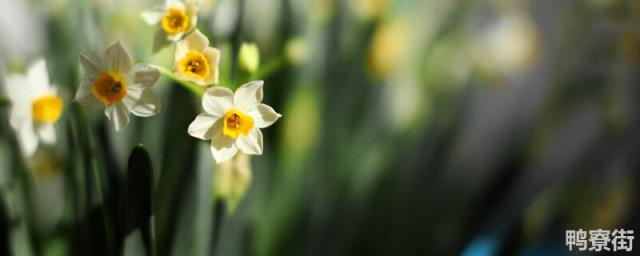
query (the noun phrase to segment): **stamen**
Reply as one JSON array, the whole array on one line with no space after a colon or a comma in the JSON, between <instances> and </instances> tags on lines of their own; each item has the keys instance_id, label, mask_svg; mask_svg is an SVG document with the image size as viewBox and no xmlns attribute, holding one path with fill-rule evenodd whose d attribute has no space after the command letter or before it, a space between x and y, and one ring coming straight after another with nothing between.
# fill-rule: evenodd
<instances>
[{"instance_id":1,"label":"stamen","mask_svg":"<svg viewBox=\"0 0 640 256\"><path fill-rule=\"evenodd\" d=\"M253 119L249 116L242 113L236 110L231 110L225 114L224 119L224 124L223 133L228 136L234 138L241 134L247 136L249 132L253 127Z\"/></svg>"},{"instance_id":2,"label":"stamen","mask_svg":"<svg viewBox=\"0 0 640 256\"><path fill-rule=\"evenodd\" d=\"M99 99L106 105L111 105L120 101L125 96L127 91L126 84L121 75L117 73L109 72L104 72L95 80L92 87L92 91L95 97Z\"/></svg>"},{"instance_id":3,"label":"stamen","mask_svg":"<svg viewBox=\"0 0 640 256\"><path fill-rule=\"evenodd\" d=\"M166 13L162 20L162 27L166 32L171 34L180 32L185 31L188 27L189 22L189 18L183 9L176 8L169 8Z\"/></svg>"},{"instance_id":4,"label":"stamen","mask_svg":"<svg viewBox=\"0 0 640 256\"><path fill-rule=\"evenodd\" d=\"M204 79L209 76L210 72L208 63L206 58L203 53L196 51L189 51L180 61L178 65L178 71L184 75L193 77L197 79Z\"/></svg>"}]
</instances>

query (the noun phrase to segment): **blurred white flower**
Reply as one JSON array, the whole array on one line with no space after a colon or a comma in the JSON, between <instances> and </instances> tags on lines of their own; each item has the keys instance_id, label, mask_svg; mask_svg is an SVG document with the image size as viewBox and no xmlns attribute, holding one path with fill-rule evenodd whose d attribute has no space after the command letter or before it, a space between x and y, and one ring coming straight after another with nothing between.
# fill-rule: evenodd
<instances>
[{"instance_id":1,"label":"blurred white flower","mask_svg":"<svg viewBox=\"0 0 640 256\"><path fill-rule=\"evenodd\" d=\"M210 20L211 22L210 26L216 38L225 38L230 36L233 31L238 19L238 1L234 0L217 0L216 6L211 13L212 17Z\"/></svg>"},{"instance_id":2,"label":"blurred white flower","mask_svg":"<svg viewBox=\"0 0 640 256\"><path fill-rule=\"evenodd\" d=\"M260 129L270 126L282 116L275 112L270 106L261 103L263 96L263 81L253 81L239 87L235 93L224 87L214 87L207 90L203 97L202 104L205 112L198 115L188 128L188 133L194 137L205 140L211 140L211 151L216 162L220 163L232 158L239 150L244 153L254 155L262 155L263 139Z\"/></svg>"},{"instance_id":3,"label":"blurred white flower","mask_svg":"<svg viewBox=\"0 0 640 256\"><path fill-rule=\"evenodd\" d=\"M540 48L537 27L531 17L522 11L510 11L499 18L482 36L480 47L475 48L476 52L475 54L480 65L505 74L511 74L525 69L529 67L537 61Z\"/></svg>"},{"instance_id":4,"label":"blurred white flower","mask_svg":"<svg viewBox=\"0 0 640 256\"><path fill-rule=\"evenodd\" d=\"M54 231L61 219L65 208L65 178L63 170L62 160L56 154L54 149L38 150L29 163L31 177L30 192L31 203L34 225L39 234L49 234Z\"/></svg>"},{"instance_id":5,"label":"blurred white flower","mask_svg":"<svg viewBox=\"0 0 640 256\"><path fill-rule=\"evenodd\" d=\"M196 83L201 86L205 86L218 83L220 55L220 51L217 49L209 46L209 40L198 30L197 30L190 34L183 40L178 42L174 57L174 71L178 78Z\"/></svg>"},{"instance_id":6,"label":"blurred white flower","mask_svg":"<svg viewBox=\"0 0 640 256\"><path fill-rule=\"evenodd\" d=\"M49 144L55 143L56 137L54 125L60 117L63 109L63 101L57 94L56 89L50 85L45 60L40 58L29 67L26 75L11 74L7 78L6 85L7 95L12 103L10 114L10 125L16 130L18 141L24 154L31 157L36 151L39 141Z\"/></svg>"},{"instance_id":7,"label":"blurred white flower","mask_svg":"<svg viewBox=\"0 0 640 256\"><path fill-rule=\"evenodd\" d=\"M105 115L113 124L116 131L120 131L128 125L130 112L137 116L146 117L155 115L160 112L160 100L151 89L158 79L160 74L158 70L143 64L137 64L133 66L130 55L118 41L107 49L101 57L95 54L81 55L80 59L85 73L75 97L75 101L87 107L105 107Z\"/></svg>"},{"instance_id":8,"label":"blurred white flower","mask_svg":"<svg viewBox=\"0 0 640 256\"><path fill-rule=\"evenodd\" d=\"M152 26L160 23L160 28L159 28L170 41L176 41L182 38L187 33L191 31L196 27L197 21L197 15L198 7L196 2L192 0L183 1L173 0L167 0L164 5L155 8L149 11L144 11L141 15L145 22Z\"/></svg>"}]
</instances>

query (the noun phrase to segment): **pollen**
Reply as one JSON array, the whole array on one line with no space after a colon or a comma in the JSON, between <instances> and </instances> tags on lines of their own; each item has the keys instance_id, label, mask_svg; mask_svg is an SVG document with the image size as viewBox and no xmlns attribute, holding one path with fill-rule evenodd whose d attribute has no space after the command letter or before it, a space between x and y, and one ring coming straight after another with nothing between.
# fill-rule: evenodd
<instances>
[{"instance_id":1,"label":"pollen","mask_svg":"<svg viewBox=\"0 0 640 256\"><path fill-rule=\"evenodd\" d=\"M169 8L163 17L161 23L162 27L165 32L172 34L183 32L188 29L189 23L189 17L183 9L177 8Z\"/></svg>"},{"instance_id":2,"label":"pollen","mask_svg":"<svg viewBox=\"0 0 640 256\"><path fill-rule=\"evenodd\" d=\"M100 100L107 106L120 102L126 95L127 91L126 82L120 74L112 72L103 72L94 82L92 88L92 92L94 96Z\"/></svg>"},{"instance_id":3,"label":"pollen","mask_svg":"<svg viewBox=\"0 0 640 256\"><path fill-rule=\"evenodd\" d=\"M179 71L184 75L193 77L197 79L204 79L209 76L210 72L209 62L208 61L204 54L198 51L189 51L179 62L178 67Z\"/></svg>"},{"instance_id":4,"label":"pollen","mask_svg":"<svg viewBox=\"0 0 640 256\"><path fill-rule=\"evenodd\" d=\"M233 109L225 114L223 118L224 121L223 134L232 138L237 138L241 133L243 136L247 136L249 132L253 127L254 123L253 119L249 116L237 110Z\"/></svg>"},{"instance_id":5,"label":"pollen","mask_svg":"<svg viewBox=\"0 0 640 256\"><path fill-rule=\"evenodd\" d=\"M61 115L63 107L63 102L61 98L55 95L47 95L35 99L32 104L32 109L33 119L38 122L45 123L53 124L58 120Z\"/></svg>"}]
</instances>

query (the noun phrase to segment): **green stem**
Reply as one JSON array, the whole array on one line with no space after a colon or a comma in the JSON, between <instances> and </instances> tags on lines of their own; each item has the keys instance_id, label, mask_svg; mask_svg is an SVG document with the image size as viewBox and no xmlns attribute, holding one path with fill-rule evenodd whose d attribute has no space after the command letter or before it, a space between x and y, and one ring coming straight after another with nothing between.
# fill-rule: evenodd
<instances>
[{"instance_id":1,"label":"green stem","mask_svg":"<svg viewBox=\"0 0 640 256\"><path fill-rule=\"evenodd\" d=\"M272 59L264 65L262 65L258 71L252 76L251 75L251 80L264 79L268 77L285 66L286 62L282 55L277 57L273 59Z\"/></svg>"},{"instance_id":2,"label":"green stem","mask_svg":"<svg viewBox=\"0 0 640 256\"><path fill-rule=\"evenodd\" d=\"M172 71L166 68L159 66L153 65L149 65L151 66L158 69L162 75L171 79L179 84L183 86L190 91L198 96L202 96L206 89L198 85L178 78Z\"/></svg>"},{"instance_id":3,"label":"green stem","mask_svg":"<svg viewBox=\"0 0 640 256\"><path fill-rule=\"evenodd\" d=\"M11 104L10 100L6 97L2 95L0 95L0 107L10 106Z\"/></svg>"}]
</instances>

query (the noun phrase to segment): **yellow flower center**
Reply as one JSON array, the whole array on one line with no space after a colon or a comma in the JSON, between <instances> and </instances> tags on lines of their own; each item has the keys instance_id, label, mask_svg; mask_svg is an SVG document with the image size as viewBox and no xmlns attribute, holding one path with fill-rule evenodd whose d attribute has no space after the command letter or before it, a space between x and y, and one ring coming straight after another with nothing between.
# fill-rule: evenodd
<instances>
[{"instance_id":1,"label":"yellow flower center","mask_svg":"<svg viewBox=\"0 0 640 256\"><path fill-rule=\"evenodd\" d=\"M94 96L103 102L107 106L120 102L126 95L127 91L126 82L120 74L113 72L104 72L98 76L94 82L92 88L92 92Z\"/></svg>"},{"instance_id":2,"label":"yellow flower center","mask_svg":"<svg viewBox=\"0 0 640 256\"><path fill-rule=\"evenodd\" d=\"M32 105L32 109L33 119L38 122L53 124L58 120L61 114L63 107L63 102L61 98L55 95L48 95L37 98L33 101Z\"/></svg>"},{"instance_id":3,"label":"yellow flower center","mask_svg":"<svg viewBox=\"0 0 640 256\"><path fill-rule=\"evenodd\" d=\"M189 25L189 17L183 9L177 8L169 8L163 17L161 23L162 27L165 32L172 34L185 31Z\"/></svg>"},{"instance_id":4,"label":"yellow flower center","mask_svg":"<svg viewBox=\"0 0 640 256\"><path fill-rule=\"evenodd\" d=\"M232 138L237 138L239 134L247 136L249 132L253 127L254 123L253 119L249 116L237 110L232 109L225 114L223 118L224 121L223 134Z\"/></svg>"},{"instance_id":5,"label":"yellow flower center","mask_svg":"<svg viewBox=\"0 0 640 256\"><path fill-rule=\"evenodd\" d=\"M203 79L209 76L210 70L209 63L207 59L204 54L198 51L189 51L179 62L178 69L182 74L186 76L190 76L199 79Z\"/></svg>"}]
</instances>

